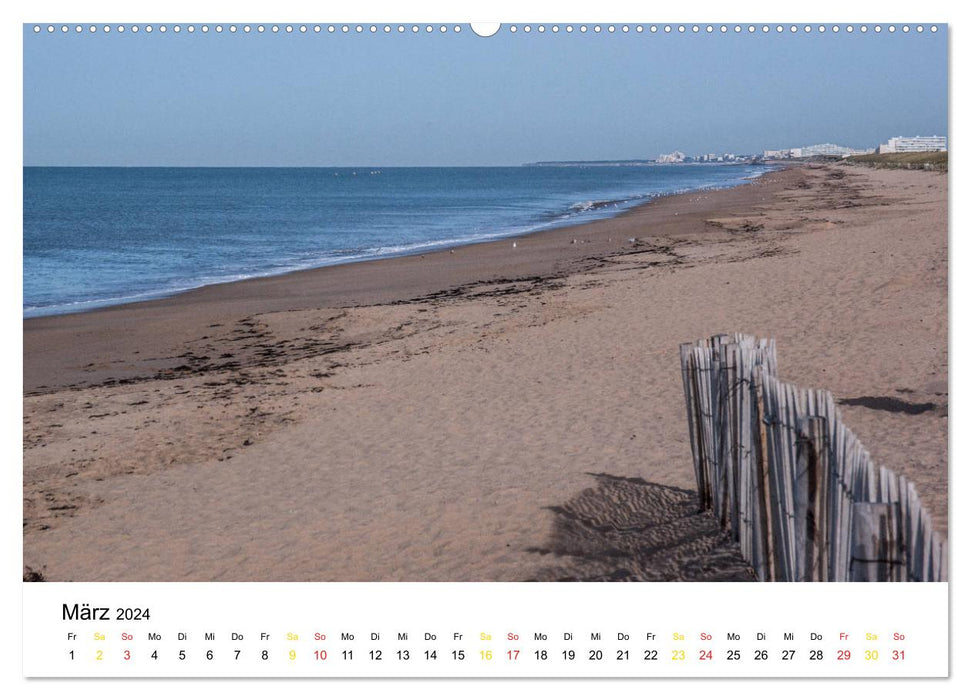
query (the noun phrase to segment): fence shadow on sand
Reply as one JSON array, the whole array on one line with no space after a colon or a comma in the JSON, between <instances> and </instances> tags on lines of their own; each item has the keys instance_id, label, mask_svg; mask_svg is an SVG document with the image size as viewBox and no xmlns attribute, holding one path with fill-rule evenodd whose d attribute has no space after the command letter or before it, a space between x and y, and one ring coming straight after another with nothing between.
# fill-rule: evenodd
<instances>
[{"instance_id":1,"label":"fence shadow on sand","mask_svg":"<svg viewBox=\"0 0 971 700\"><path fill-rule=\"evenodd\" d=\"M538 571L535 580L544 581L755 581L755 573L742 557L738 546L710 512L700 512L697 493L633 478L603 474L591 474L597 483L562 505L547 507L554 515L552 532L545 546L528 550L550 561Z\"/></svg>"}]
</instances>

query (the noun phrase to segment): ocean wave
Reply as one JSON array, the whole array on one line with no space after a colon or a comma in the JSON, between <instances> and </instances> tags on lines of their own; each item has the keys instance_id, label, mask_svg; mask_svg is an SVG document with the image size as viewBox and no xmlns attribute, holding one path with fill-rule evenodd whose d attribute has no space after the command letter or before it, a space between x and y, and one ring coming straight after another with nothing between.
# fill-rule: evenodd
<instances>
[{"instance_id":1,"label":"ocean wave","mask_svg":"<svg viewBox=\"0 0 971 700\"><path fill-rule=\"evenodd\" d=\"M580 213L597 210L626 203L630 199L615 199L613 200L591 200L575 203L569 207L570 211Z\"/></svg>"}]
</instances>

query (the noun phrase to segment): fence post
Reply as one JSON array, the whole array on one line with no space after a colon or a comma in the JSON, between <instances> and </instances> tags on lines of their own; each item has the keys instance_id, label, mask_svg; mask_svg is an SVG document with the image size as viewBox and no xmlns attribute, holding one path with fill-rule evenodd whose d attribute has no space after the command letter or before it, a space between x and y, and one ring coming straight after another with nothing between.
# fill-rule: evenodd
<instances>
[{"instance_id":1,"label":"fence post","mask_svg":"<svg viewBox=\"0 0 971 700\"><path fill-rule=\"evenodd\" d=\"M680 347L682 374L685 396L687 420L689 429L689 437L696 480L698 487L700 508L703 510L708 507L703 496L704 475L702 471L700 452L699 420L696 390L696 369L693 353L696 343L683 343Z\"/></svg>"},{"instance_id":2,"label":"fence post","mask_svg":"<svg viewBox=\"0 0 971 700\"><path fill-rule=\"evenodd\" d=\"M849 580L877 582L892 580L893 569L901 564L898 558L899 545L896 535L898 527L897 516L898 510L892 504L884 503L861 502L853 504L852 529L852 547Z\"/></svg>"},{"instance_id":3,"label":"fence post","mask_svg":"<svg viewBox=\"0 0 971 700\"><path fill-rule=\"evenodd\" d=\"M765 566L766 579L770 581L776 581L776 560L772 519L771 515L772 507L770 500L771 491L769 481L768 456L768 440L765 417L765 408L763 399L764 389L764 372L756 371L754 379L756 418L758 433L757 447L758 446L756 463L757 467L757 482L760 492L758 502L760 528L762 533L763 559Z\"/></svg>"}]
</instances>

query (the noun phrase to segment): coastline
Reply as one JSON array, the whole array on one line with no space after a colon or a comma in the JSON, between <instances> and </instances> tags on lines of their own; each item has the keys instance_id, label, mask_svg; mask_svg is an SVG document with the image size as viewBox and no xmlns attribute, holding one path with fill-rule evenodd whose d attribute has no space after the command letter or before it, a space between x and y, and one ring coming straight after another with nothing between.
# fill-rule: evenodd
<instances>
[{"instance_id":1,"label":"coastline","mask_svg":"<svg viewBox=\"0 0 971 700\"><path fill-rule=\"evenodd\" d=\"M653 218L652 224L663 230L673 224L682 225L687 219L672 221L672 216L689 217L702 211L699 202L715 208L738 202L738 195L710 200L709 195L743 189L783 171L785 167L730 187L720 187L659 196L603 219L454 246L427 252L335 264L200 286L160 297L70 312L23 318L25 392L118 380L123 381L168 369L162 364L140 361L133 356L151 350L159 332L185 336L186 341L202 328L201 319L214 323L224 314L267 313L305 308L358 306L399 302L467 284L517 278L558 276L581 270L596 257L614 255L639 247L626 239L627 219ZM66 371L68 363L59 353L47 356L55 348L70 348L77 371ZM134 361L127 367L118 367L111 357L120 349ZM142 326L151 326L152 342L130 337ZM60 368L52 378L45 373ZM107 363L116 367L99 371Z\"/></svg>"},{"instance_id":2,"label":"coastline","mask_svg":"<svg viewBox=\"0 0 971 700\"><path fill-rule=\"evenodd\" d=\"M678 363L678 344L720 332L742 331L777 338L782 379L835 393L846 421L878 461L913 479L941 534L947 534L947 178L939 173L814 166L779 170L737 187L659 198L609 219L421 255L347 264L207 287L163 299L24 321L24 564L50 580L745 580L747 574L718 530L693 510L693 478Z\"/></svg>"},{"instance_id":3,"label":"coastline","mask_svg":"<svg viewBox=\"0 0 971 700\"><path fill-rule=\"evenodd\" d=\"M188 277L167 287L152 290L101 292L114 296L57 304L53 306L25 306L23 319L62 316L170 298L208 287L282 276L330 267L430 254L482 243L521 239L539 233L566 228L578 228L590 223L612 218L657 199L682 194L730 189L785 166L776 162L753 173L749 164L736 164L728 166L731 170L744 170L749 174L743 177L737 174L726 183L696 183L663 193L617 194L620 198L594 199L567 204L560 201L560 208L549 209L539 216L536 211L528 223L504 221L494 208L488 220L477 222L480 226L484 224L489 232L472 234L469 227L476 228L476 222L444 220L448 228L436 229L438 236L426 241L406 241L374 245L342 258L324 253L318 260L299 263L280 258L265 260L263 265L240 274L210 272L201 279ZM695 168L716 167L723 170L726 165L691 164L684 166L658 166ZM138 171L167 171L167 168L134 168ZM119 168L87 168L93 171L106 170L115 171ZM72 168L32 168L42 170L68 170ZM214 170L207 168L183 168L182 170ZM329 168L315 168L311 170L330 172ZM422 224L413 224L417 230L423 229ZM483 170L472 166L469 170Z\"/></svg>"}]
</instances>

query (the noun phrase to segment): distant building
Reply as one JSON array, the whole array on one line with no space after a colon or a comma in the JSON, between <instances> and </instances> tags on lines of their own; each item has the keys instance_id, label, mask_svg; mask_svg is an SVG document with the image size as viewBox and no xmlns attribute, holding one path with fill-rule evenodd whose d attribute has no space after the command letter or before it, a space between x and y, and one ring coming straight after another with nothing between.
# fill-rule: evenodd
<instances>
[{"instance_id":1,"label":"distant building","mask_svg":"<svg viewBox=\"0 0 971 700\"><path fill-rule=\"evenodd\" d=\"M912 152L947 151L946 137L936 136L923 136L905 137L899 136L889 139L886 144L881 144L876 151L879 153L901 153Z\"/></svg>"},{"instance_id":2,"label":"distant building","mask_svg":"<svg viewBox=\"0 0 971 700\"><path fill-rule=\"evenodd\" d=\"M823 156L835 156L844 157L852 155L861 155L871 153L873 150L851 148L829 143L810 146L802 147L800 157Z\"/></svg>"},{"instance_id":3,"label":"distant building","mask_svg":"<svg viewBox=\"0 0 971 700\"><path fill-rule=\"evenodd\" d=\"M764 150L762 156L765 159L782 159L802 157L802 149L796 148L793 149Z\"/></svg>"},{"instance_id":4,"label":"distant building","mask_svg":"<svg viewBox=\"0 0 971 700\"><path fill-rule=\"evenodd\" d=\"M675 151L669 154L661 154L656 162L660 163L682 163L685 159L685 154L679 151Z\"/></svg>"},{"instance_id":5,"label":"distant building","mask_svg":"<svg viewBox=\"0 0 971 700\"><path fill-rule=\"evenodd\" d=\"M765 159L807 158L817 156L834 156L843 157L861 154L872 153L872 150L856 149L829 143L794 148L773 150L764 150L761 156Z\"/></svg>"},{"instance_id":6,"label":"distant building","mask_svg":"<svg viewBox=\"0 0 971 700\"><path fill-rule=\"evenodd\" d=\"M829 143L812 145L801 148L802 157L821 156L836 156L843 155L841 147L835 144Z\"/></svg>"}]
</instances>

